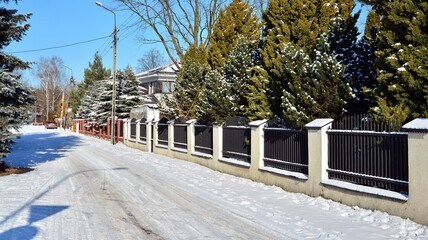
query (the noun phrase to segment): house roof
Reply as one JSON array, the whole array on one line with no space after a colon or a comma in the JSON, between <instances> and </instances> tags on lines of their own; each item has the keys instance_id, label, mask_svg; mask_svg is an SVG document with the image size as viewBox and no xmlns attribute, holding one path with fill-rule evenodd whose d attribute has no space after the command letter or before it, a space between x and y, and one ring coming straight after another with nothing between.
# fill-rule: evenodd
<instances>
[{"instance_id":1,"label":"house roof","mask_svg":"<svg viewBox=\"0 0 428 240\"><path fill-rule=\"evenodd\" d=\"M146 76L150 75L154 75L162 73L168 73L177 74L179 70L175 64L173 63L171 64L170 64L162 66L152 69L136 74L136 76L137 78Z\"/></svg>"}]
</instances>

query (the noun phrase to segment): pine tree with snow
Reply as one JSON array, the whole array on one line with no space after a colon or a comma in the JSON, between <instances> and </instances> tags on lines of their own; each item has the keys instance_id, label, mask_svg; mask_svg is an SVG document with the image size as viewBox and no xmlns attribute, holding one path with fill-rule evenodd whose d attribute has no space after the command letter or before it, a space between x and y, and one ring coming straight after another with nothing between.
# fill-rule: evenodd
<instances>
[{"instance_id":1,"label":"pine tree with snow","mask_svg":"<svg viewBox=\"0 0 428 240\"><path fill-rule=\"evenodd\" d=\"M262 48L263 68L269 73L270 81L268 92L270 96L269 97L274 115L282 116L281 103L280 97L282 94L281 74L284 70L281 53L287 43L291 43L298 48L303 50L307 54L312 56L316 47L317 39L321 33L326 33L330 24L330 20L336 15L337 7L335 0L325 1L318 1L298 0L294 1L282 0L273 0L268 3L267 10L263 12L262 16L264 27L262 41Z\"/></svg>"},{"instance_id":2,"label":"pine tree with snow","mask_svg":"<svg viewBox=\"0 0 428 240\"><path fill-rule=\"evenodd\" d=\"M201 100L197 108L197 115L198 117L207 121L212 122L222 123L227 119L236 115L235 113L239 110L236 99L237 95L232 92L232 88L230 83L225 79L224 75L216 70L211 70L206 74L205 79L205 86L203 91L201 94Z\"/></svg>"},{"instance_id":3,"label":"pine tree with snow","mask_svg":"<svg viewBox=\"0 0 428 240\"><path fill-rule=\"evenodd\" d=\"M288 126L293 127L302 127L313 119L326 117L338 119L344 110L344 106L351 93L351 88L343 82L344 66L338 62L334 55L331 55L329 46L326 35L321 35L318 41L317 49L314 52L315 58L313 61L310 55L303 50L290 43L286 44L282 54L282 62L284 69L281 73L283 91L281 101L281 107L284 118Z\"/></svg>"},{"instance_id":4,"label":"pine tree with snow","mask_svg":"<svg viewBox=\"0 0 428 240\"><path fill-rule=\"evenodd\" d=\"M202 47L195 46L191 46L187 52L186 51L185 61L182 66L175 82L175 90L171 96L165 95L163 99L164 100L159 103L161 112L167 116L172 117L187 119L195 118L197 115L197 106L199 105L200 97L204 87L204 77L209 69L207 62L207 55L205 51Z\"/></svg>"},{"instance_id":5,"label":"pine tree with snow","mask_svg":"<svg viewBox=\"0 0 428 240\"><path fill-rule=\"evenodd\" d=\"M81 100L85 94L85 93L95 82L99 80L108 79L111 75L111 71L103 66L102 59L101 55L97 51L94 56L93 63L89 62L89 66L84 71L84 78L82 82L78 86L76 90L72 91L70 99L70 104L73 110L73 112L77 112L77 110L82 103Z\"/></svg>"},{"instance_id":6,"label":"pine tree with snow","mask_svg":"<svg viewBox=\"0 0 428 240\"><path fill-rule=\"evenodd\" d=\"M142 87L136 77L131 67L127 66L123 71L119 71L117 75L119 91L117 93L117 103L116 107L117 116L122 119L130 117L130 111L134 108L139 107L147 97L142 94Z\"/></svg>"},{"instance_id":7,"label":"pine tree with snow","mask_svg":"<svg viewBox=\"0 0 428 240\"><path fill-rule=\"evenodd\" d=\"M213 32L210 37L210 42L208 46L208 62L211 68L220 71L229 58L229 54L241 36L247 37L251 43L258 44L260 37L260 31L261 25L258 18L249 4L250 3L239 0L233 0L231 4L224 9L220 10L219 15L213 28Z\"/></svg>"},{"instance_id":8,"label":"pine tree with snow","mask_svg":"<svg viewBox=\"0 0 428 240\"><path fill-rule=\"evenodd\" d=\"M411 118L428 117L428 86L427 82L428 76L428 3L424 0L396 0L391 2L385 2L376 8L377 13L381 15L381 24L378 36L378 50L376 51L377 59L376 64L379 74L377 79L379 83L377 90L377 95L386 102L386 105L391 109L399 105L403 106L401 112L396 114L409 113L405 120L410 120ZM382 116L387 116L387 112L381 111L383 109L378 107L376 113Z\"/></svg>"},{"instance_id":9,"label":"pine tree with snow","mask_svg":"<svg viewBox=\"0 0 428 240\"><path fill-rule=\"evenodd\" d=\"M11 9L7 9L1 5L0 10L0 84L0 165L3 165L3 159L10 150L10 146L13 142L13 138L17 136L10 131L13 129L17 130L21 124L29 118L29 110L30 106L35 100L30 89L24 85L20 78L20 75L16 74L15 70L28 68L29 64L11 55L5 53L3 49L13 41L20 41L29 27L27 21L32 14L17 14L17 10ZM10 1L3 0L7 4Z\"/></svg>"},{"instance_id":10,"label":"pine tree with snow","mask_svg":"<svg viewBox=\"0 0 428 240\"><path fill-rule=\"evenodd\" d=\"M356 68L352 78L353 82L352 86L354 97L351 101L349 107L350 112L359 114L362 113L367 113L371 108L375 106L376 102L374 91L378 86L376 69L375 68L375 62L376 58L375 53L377 49L377 42L376 37L378 32L380 21L380 17L374 11L370 11L367 18L364 35L356 44L356 51L355 64Z\"/></svg>"},{"instance_id":11,"label":"pine tree with snow","mask_svg":"<svg viewBox=\"0 0 428 240\"><path fill-rule=\"evenodd\" d=\"M346 103L350 100L352 91L350 84L344 81L345 66L338 60L334 54L331 54L330 44L328 42L328 35L322 34L318 39L317 48L315 52L315 59L312 64L311 71L311 77L317 83L314 87L315 91L311 92L314 99L319 104L317 111L309 114L315 118L328 118L339 119L344 112Z\"/></svg>"},{"instance_id":12,"label":"pine tree with snow","mask_svg":"<svg viewBox=\"0 0 428 240\"><path fill-rule=\"evenodd\" d=\"M92 91L95 91L91 94L94 96L90 109L91 109L91 113L89 117L92 121L96 121L100 124L105 124L110 117L111 119L112 107L112 92L113 82L111 78L106 80L100 80L96 81L93 85ZM116 103L115 116L118 116L117 112L118 108ZM116 97L117 100L117 94Z\"/></svg>"}]
</instances>

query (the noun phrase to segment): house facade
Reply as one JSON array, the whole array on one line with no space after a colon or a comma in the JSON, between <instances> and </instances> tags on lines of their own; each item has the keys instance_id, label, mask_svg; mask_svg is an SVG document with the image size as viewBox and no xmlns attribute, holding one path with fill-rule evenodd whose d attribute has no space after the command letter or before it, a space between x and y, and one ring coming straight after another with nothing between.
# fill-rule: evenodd
<instances>
[{"instance_id":1,"label":"house facade","mask_svg":"<svg viewBox=\"0 0 428 240\"><path fill-rule=\"evenodd\" d=\"M151 96L155 98L156 103L162 100L163 95L172 93L174 90L175 81L177 77L179 70L175 64L171 64L163 66L153 69L149 70L136 74L136 78L140 81L141 85L144 89L143 94Z\"/></svg>"}]
</instances>

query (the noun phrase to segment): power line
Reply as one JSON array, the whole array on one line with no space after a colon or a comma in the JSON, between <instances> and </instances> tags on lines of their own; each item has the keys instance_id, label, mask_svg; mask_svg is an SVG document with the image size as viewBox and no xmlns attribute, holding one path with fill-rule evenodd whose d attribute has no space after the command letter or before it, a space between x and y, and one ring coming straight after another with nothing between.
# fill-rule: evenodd
<instances>
[{"instance_id":1,"label":"power line","mask_svg":"<svg viewBox=\"0 0 428 240\"><path fill-rule=\"evenodd\" d=\"M68 47L77 45L82 44L99 40L107 38L108 38L112 35L107 35L109 36L106 36L89 40L78 42L70 44L59 46L44 48L40 49L28 50L22 51L8 52L8 54L26 53L30 52L34 52L50 50L55 49Z\"/></svg>"}]
</instances>

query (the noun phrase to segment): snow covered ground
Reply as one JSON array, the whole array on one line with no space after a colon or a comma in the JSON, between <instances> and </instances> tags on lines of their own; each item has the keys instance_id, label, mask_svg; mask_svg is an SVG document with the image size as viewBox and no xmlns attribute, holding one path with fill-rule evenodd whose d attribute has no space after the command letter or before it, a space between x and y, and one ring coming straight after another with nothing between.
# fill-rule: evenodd
<instances>
[{"instance_id":1,"label":"snow covered ground","mask_svg":"<svg viewBox=\"0 0 428 240\"><path fill-rule=\"evenodd\" d=\"M351 207L320 198L312 198L302 194L288 193L279 188L220 173L192 163L131 149L121 144L113 146L107 141L58 130L46 130L42 127L26 126L22 129L24 135L13 148L13 152L5 161L14 166L36 167L34 171L25 174L0 177L0 239L218 239L428 239L428 228L411 221L380 212Z\"/></svg>"}]
</instances>

